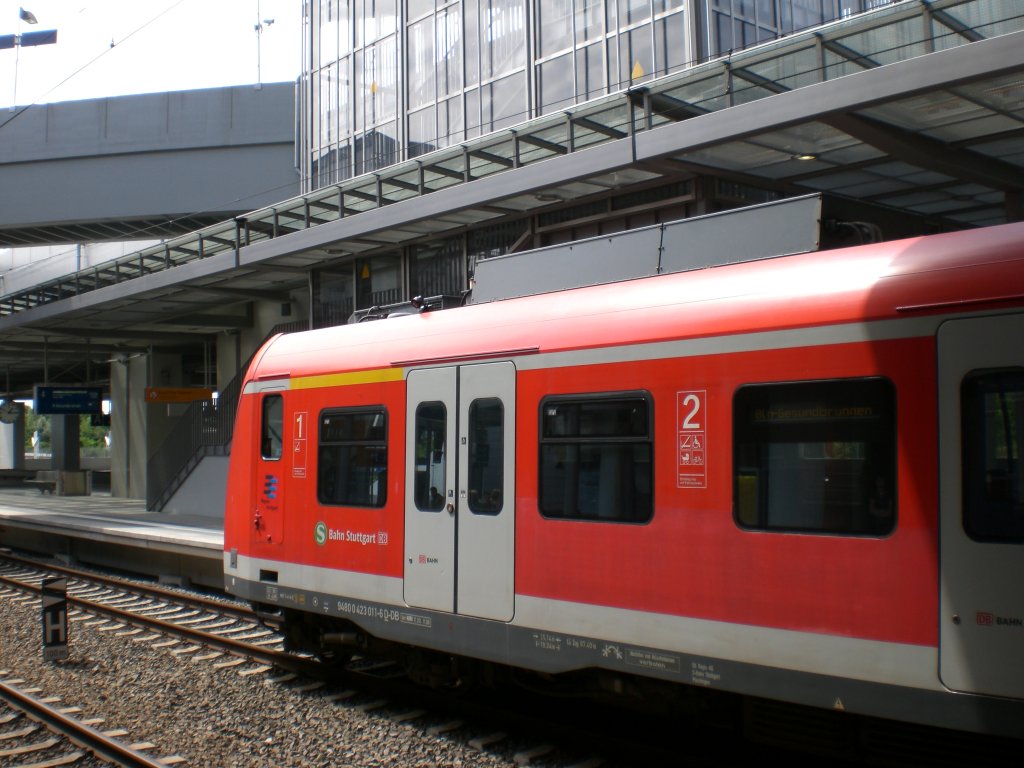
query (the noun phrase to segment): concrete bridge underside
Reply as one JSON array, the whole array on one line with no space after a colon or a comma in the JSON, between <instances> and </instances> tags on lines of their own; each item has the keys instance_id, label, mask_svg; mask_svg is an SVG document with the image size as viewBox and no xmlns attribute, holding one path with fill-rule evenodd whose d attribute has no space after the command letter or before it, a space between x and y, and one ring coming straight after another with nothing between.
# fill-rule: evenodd
<instances>
[{"instance_id":1,"label":"concrete bridge underside","mask_svg":"<svg viewBox=\"0 0 1024 768\"><path fill-rule=\"evenodd\" d=\"M0 247L132 239L159 239L184 233L293 196L300 190L295 163L295 86L291 82L167 93L128 96L31 106L0 114Z\"/></svg>"}]
</instances>

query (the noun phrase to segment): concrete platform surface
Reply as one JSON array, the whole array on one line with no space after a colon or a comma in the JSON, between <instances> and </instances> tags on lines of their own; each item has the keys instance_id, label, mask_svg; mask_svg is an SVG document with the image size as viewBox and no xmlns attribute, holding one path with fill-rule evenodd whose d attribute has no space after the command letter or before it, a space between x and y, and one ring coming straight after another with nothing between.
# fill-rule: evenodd
<instances>
[{"instance_id":1,"label":"concrete platform surface","mask_svg":"<svg viewBox=\"0 0 1024 768\"><path fill-rule=\"evenodd\" d=\"M222 586L223 550L223 519L206 515L147 512L143 500L115 498L100 494L88 496L57 496L40 493L36 488L0 488L0 545L64 558L70 561L116 568L151 575L167 581L201 584L218 588Z\"/></svg>"}]
</instances>

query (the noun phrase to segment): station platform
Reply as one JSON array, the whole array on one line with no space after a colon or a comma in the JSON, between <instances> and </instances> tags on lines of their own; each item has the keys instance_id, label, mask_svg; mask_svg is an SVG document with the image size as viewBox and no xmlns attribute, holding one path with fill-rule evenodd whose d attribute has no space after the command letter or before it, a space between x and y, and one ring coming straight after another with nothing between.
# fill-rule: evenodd
<instances>
[{"instance_id":1,"label":"station platform","mask_svg":"<svg viewBox=\"0 0 1024 768\"><path fill-rule=\"evenodd\" d=\"M106 494L83 496L58 496L40 493L36 488L0 487L0 546L54 556L70 564L94 565L148 575L167 583L193 584L218 589L223 587L223 520L213 516L148 512L142 500L114 498Z\"/></svg>"}]
</instances>

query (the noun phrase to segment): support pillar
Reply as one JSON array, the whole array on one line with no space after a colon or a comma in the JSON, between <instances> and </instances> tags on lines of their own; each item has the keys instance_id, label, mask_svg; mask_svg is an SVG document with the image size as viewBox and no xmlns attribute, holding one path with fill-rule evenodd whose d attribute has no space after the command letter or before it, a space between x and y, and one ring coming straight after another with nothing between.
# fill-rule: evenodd
<instances>
[{"instance_id":1,"label":"support pillar","mask_svg":"<svg viewBox=\"0 0 1024 768\"><path fill-rule=\"evenodd\" d=\"M148 356L139 356L113 362L110 369L111 399L111 495L115 497L144 499L146 495L147 456L146 449L146 415L145 388L148 384Z\"/></svg>"},{"instance_id":2,"label":"support pillar","mask_svg":"<svg viewBox=\"0 0 1024 768\"><path fill-rule=\"evenodd\" d=\"M18 409L16 419L11 423L0 423L0 470L5 469L23 470L25 466L25 452L24 448L25 434L25 410L23 405L16 404Z\"/></svg>"},{"instance_id":3,"label":"support pillar","mask_svg":"<svg viewBox=\"0 0 1024 768\"><path fill-rule=\"evenodd\" d=\"M80 423L78 414L58 415L51 416L51 433L52 453L51 468L56 470L73 471L80 471Z\"/></svg>"}]
</instances>

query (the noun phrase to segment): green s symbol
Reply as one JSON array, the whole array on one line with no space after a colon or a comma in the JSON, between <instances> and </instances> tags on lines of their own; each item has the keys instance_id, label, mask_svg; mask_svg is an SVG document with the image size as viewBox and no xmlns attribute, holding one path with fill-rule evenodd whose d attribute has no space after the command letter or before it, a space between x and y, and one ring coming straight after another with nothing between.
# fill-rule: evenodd
<instances>
[{"instance_id":1,"label":"green s symbol","mask_svg":"<svg viewBox=\"0 0 1024 768\"><path fill-rule=\"evenodd\" d=\"M327 540L327 526L322 520L315 525L315 541L318 546L323 546Z\"/></svg>"}]
</instances>

